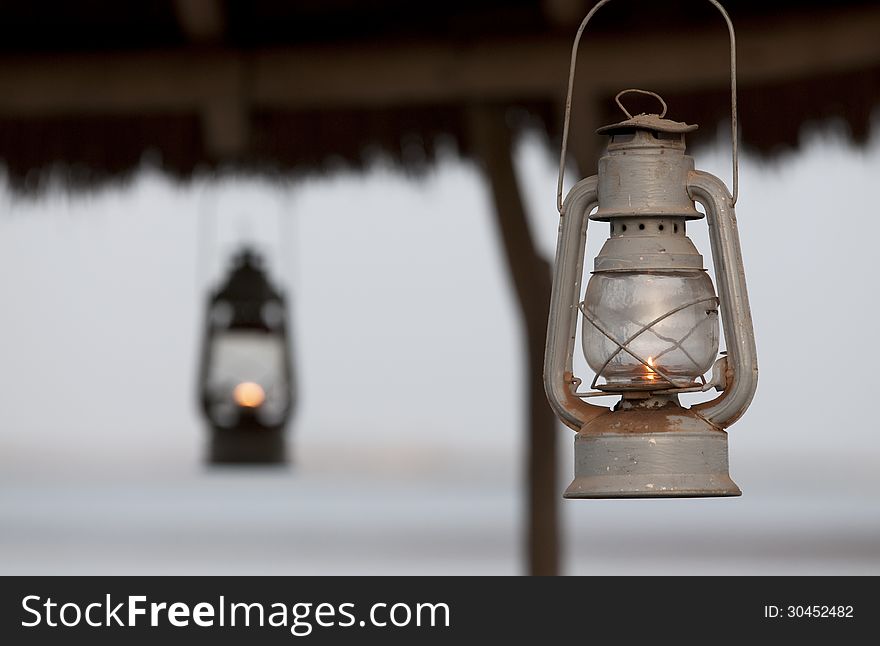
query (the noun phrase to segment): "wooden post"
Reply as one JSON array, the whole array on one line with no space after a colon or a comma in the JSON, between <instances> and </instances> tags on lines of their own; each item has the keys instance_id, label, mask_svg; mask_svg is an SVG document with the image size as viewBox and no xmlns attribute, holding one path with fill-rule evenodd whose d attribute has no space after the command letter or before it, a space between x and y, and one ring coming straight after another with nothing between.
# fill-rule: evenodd
<instances>
[{"instance_id":1,"label":"wooden post","mask_svg":"<svg viewBox=\"0 0 880 646\"><path fill-rule=\"evenodd\" d=\"M527 485L526 508L528 573L534 575L556 575L559 571L558 502L560 495L556 482L557 464L556 440L557 424L544 393L542 374L544 349L551 287L550 264L539 255L530 232L524 205L514 169L511 134L505 120L505 108L493 106L476 106L469 110L470 139L475 154L490 185L495 207L495 220L524 324L524 348L526 352Z\"/></svg>"}]
</instances>

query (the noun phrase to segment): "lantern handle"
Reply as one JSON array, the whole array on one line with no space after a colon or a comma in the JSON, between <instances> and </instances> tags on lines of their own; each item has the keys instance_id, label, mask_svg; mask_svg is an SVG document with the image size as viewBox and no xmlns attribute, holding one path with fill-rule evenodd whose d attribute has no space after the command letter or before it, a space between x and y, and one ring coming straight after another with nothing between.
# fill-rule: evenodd
<instances>
[{"instance_id":1,"label":"lantern handle","mask_svg":"<svg viewBox=\"0 0 880 646\"><path fill-rule=\"evenodd\" d=\"M716 427L725 428L731 425L743 414L750 404L757 388L758 372L756 345L744 271L735 211L725 185L719 178L702 171L691 171L688 175L687 190L690 197L704 206L706 212L716 279L721 306L721 314L727 354L724 365L727 384L720 396L707 402L696 404L690 408Z\"/></svg>"},{"instance_id":2,"label":"lantern handle","mask_svg":"<svg viewBox=\"0 0 880 646\"><path fill-rule=\"evenodd\" d=\"M612 0L600 0L588 13L577 30L572 49L564 116L560 159L557 189L557 209L561 214L563 201L562 196L569 130L572 100L578 50L581 38L589 22L599 9ZM736 43L734 26L726 10L717 0L708 0L722 15L728 28L730 43L731 113L732 175L732 195L730 199L730 207L734 206L738 198L738 131L737 108L736 53ZM617 103L623 107L620 103L618 94L616 98Z\"/></svg>"},{"instance_id":3,"label":"lantern handle","mask_svg":"<svg viewBox=\"0 0 880 646\"><path fill-rule=\"evenodd\" d=\"M632 119L633 115L628 111L621 101L623 95L632 93L641 94L654 97L662 105L662 110L658 116L662 119L667 114L668 107L664 99L658 94L654 92L635 88L631 88L620 91L615 97L615 101L627 118L628 119Z\"/></svg>"},{"instance_id":4,"label":"lantern handle","mask_svg":"<svg viewBox=\"0 0 880 646\"><path fill-rule=\"evenodd\" d=\"M543 376L545 391L552 408L558 417L576 433L590 420L609 412L609 408L585 402L575 393L581 380L573 375L572 359L576 336L578 306L590 212L598 203L598 177L594 175L578 182L572 189L567 197L559 228L549 312Z\"/></svg>"}]
</instances>

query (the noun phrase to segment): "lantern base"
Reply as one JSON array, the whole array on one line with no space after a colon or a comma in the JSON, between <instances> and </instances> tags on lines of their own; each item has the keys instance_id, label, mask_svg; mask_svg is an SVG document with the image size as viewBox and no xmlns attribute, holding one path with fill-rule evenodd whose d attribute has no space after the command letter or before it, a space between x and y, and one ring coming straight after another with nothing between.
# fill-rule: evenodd
<instances>
[{"instance_id":1,"label":"lantern base","mask_svg":"<svg viewBox=\"0 0 880 646\"><path fill-rule=\"evenodd\" d=\"M741 491L728 474L727 433L713 427L695 413L674 404L658 409L617 410L600 416L584 426L575 438L575 478L564 494L564 498L648 498L671 497L721 497L741 495Z\"/></svg>"},{"instance_id":2,"label":"lantern base","mask_svg":"<svg viewBox=\"0 0 880 646\"><path fill-rule=\"evenodd\" d=\"M230 429L214 428L212 432L208 461L211 464L283 464L287 462L283 429L247 428L234 428Z\"/></svg>"}]
</instances>

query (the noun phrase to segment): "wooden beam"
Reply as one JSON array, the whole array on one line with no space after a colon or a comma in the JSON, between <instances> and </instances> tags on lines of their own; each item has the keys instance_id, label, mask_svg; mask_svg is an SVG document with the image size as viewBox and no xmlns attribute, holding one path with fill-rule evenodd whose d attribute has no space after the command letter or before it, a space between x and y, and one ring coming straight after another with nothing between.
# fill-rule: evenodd
<instances>
[{"instance_id":1,"label":"wooden beam","mask_svg":"<svg viewBox=\"0 0 880 646\"><path fill-rule=\"evenodd\" d=\"M248 79L247 105L258 108L291 109L358 108L559 98L564 93L570 50L569 39L486 41L467 46L433 44L348 47L310 47L241 52L170 51L20 58L6 57L0 60L0 115L37 115L191 110L207 104L238 83L243 69ZM759 27L747 26L739 31L739 81L744 85L825 74L880 64L880 6L784 20ZM624 86L641 86L665 91L720 86L726 82L726 33L720 29L696 33L667 31L649 34L624 46L618 36L584 41L578 80L598 93Z\"/></svg>"},{"instance_id":2,"label":"wooden beam","mask_svg":"<svg viewBox=\"0 0 880 646\"><path fill-rule=\"evenodd\" d=\"M298 54L282 51L260 53L255 60L255 101L279 107L295 103L310 105L382 105L433 102L474 102L513 99L544 99L564 96L571 49L571 39L555 39L482 42L467 47L433 46L347 50L333 49ZM851 12L831 12L826 15L785 20L741 29L739 35L739 82L746 84L809 76L880 64L880 6ZM598 92L634 86L681 90L726 84L728 73L727 32L719 25L718 29L698 32L662 30L631 40L607 36L582 41L578 82Z\"/></svg>"},{"instance_id":3,"label":"wooden beam","mask_svg":"<svg viewBox=\"0 0 880 646\"><path fill-rule=\"evenodd\" d=\"M171 52L146 52L128 54L16 59L10 57L0 60L0 92L12 94L0 97L0 113L38 116L98 113L181 111L194 110L216 98L228 96L229 90L237 86L241 68L241 58L234 53Z\"/></svg>"},{"instance_id":4,"label":"wooden beam","mask_svg":"<svg viewBox=\"0 0 880 646\"><path fill-rule=\"evenodd\" d=\"M207 44L219 42L223 37L225 30L225 13L222 0L174 0L173 5L178 22L182 30L192 42L200 44Z\"/></svg>"}]
</instances>

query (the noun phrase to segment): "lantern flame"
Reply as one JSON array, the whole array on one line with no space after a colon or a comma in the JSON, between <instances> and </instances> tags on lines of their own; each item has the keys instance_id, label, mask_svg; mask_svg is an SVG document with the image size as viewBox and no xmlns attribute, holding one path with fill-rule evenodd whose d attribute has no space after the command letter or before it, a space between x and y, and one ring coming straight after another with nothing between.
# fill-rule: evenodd
<instances>
[{"instance_id":1,"label":"lantern flame","mask_svg":"<svg viewBox=\"0 0 880 646\"><path fill-rule=\"evenodd\" d=\"M239 406L247 408L258 408L265 400L265 391L259 384L252 382L242 382L236 386L233 392L233 397L235 401Z\"/></svg>"},{"instance_id":2,"label":"lantern flame","mask_svg":"<svg viewBox=\"0 0 880 646\"><path fill-rule=\"evenodd\" d=\"M648 357L647 362L648 365L646 378L650 381L656 381L656 374L653 369L654 365L653 357Z\"/></svg>"}]
</instances>

